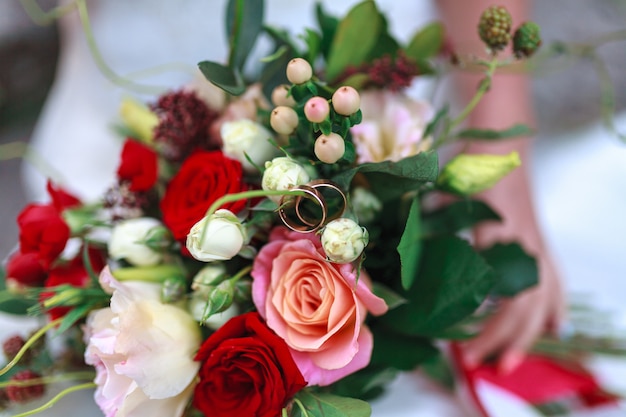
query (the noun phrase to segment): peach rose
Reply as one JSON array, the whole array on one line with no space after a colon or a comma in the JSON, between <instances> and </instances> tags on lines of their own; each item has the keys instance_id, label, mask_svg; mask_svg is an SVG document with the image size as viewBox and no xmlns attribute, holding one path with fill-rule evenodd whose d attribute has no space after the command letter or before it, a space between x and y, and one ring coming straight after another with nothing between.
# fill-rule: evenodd
<instances>
[{"instance_id":1,"label":"peach rose","mask_svg":"<svg viewBox=\"0 0 626 417\"><path fill-rule=\"evenodd\" d=\"M269 243L261 249L255 260L252 273L253 281L252 292L253 300L259 312L266 320L269 327L285 340L299 369L310 385L328 385L366 366L369 362L373 345L373 336L364 323L367 313L381 315L387 311L387 306L383 300L373 294L367 285L368 278L362 270L358 281L352 264L340 265L326 261L318 236L312 233L303 235L280 227L272 230Z\"/></svg>"}]
</instances>

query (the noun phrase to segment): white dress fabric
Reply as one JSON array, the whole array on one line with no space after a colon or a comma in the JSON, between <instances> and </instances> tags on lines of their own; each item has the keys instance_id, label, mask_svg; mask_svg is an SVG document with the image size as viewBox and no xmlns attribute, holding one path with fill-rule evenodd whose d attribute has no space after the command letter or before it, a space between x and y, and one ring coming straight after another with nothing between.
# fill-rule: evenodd
<instances>
[{"instance_id":1,"label":"white dress fabric","mask_svg":"<svg viewBox=\"0 0 626 417\"><path fill-rule=\"evenodd\" d=\"M577 293L582 292L601 306L623 315L626 295L626 221L623 214L626 206L626 145L620 144L598 126L574 132L565 147L560 140L557 146L543 139L537 143L533 164L533 179L537 209L549 243L561 268L568 289ZM89 52L77 15L64 18L62 29L62 49L56 81L32 137L34 148L53 168L56 179L86 200L97 199L113 181L121 142L112 128L122 97L132 94L108 81L97 68ZM197 62L207 59L221 61L226 58L226 40L223 27L226 0L93 0L88 2L96 41L108 65L119 74L127 74L165 64L180 63L193 69ZM440 389L417 373L406 373L392 384L387 395L373 403L373 417L458 417L469 416L455 397ZM419 27L434 17L431 1L377 0L379 7L386 13L397 36L405 41ZM266 0L266 21L299 33L303 27L314 26L314 1ZM91 393L75 394L41 415L51 417L72 413L87 416L102 415L90 399ZM190 72L170 72L136 80L141 83L177 89L190 80ZM27 191L34 200L46 200L44 176L26 164L24 175ZM356 0L324 0L323 4L330 13L344 14ZM5 318L0 317L2 333L10 331ZM153 101L154 96L139 96L144 100ZM611 365L607 378L616 370ZM505 409L501 417L510 416Z\"/></svg>"}]
</instances>

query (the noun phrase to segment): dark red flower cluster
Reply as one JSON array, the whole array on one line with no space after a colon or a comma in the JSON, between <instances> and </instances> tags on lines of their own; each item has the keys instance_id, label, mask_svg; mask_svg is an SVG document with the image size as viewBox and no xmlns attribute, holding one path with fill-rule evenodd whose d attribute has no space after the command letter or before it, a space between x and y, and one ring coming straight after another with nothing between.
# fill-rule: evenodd
<instances>
[{"instance_id":1,"label":"dark red flower cluster","mask_svg":"<svg viewBox=\"0 0 626 417\"><path fill-rule=\"evenodd\" d=\"M210 129L211 124L218 118L219 114L207 106L195 93L186 91L178 91L161 96L157 102L152 108L159 118L159 123L154 132L154 140L160 154L169 161L180 162L197 149L207 150L212 148L212 143Z\"/></svg>"},{"instance_id":2,"label":"dark red flower cluster","mask_svg":"<svg viewBox=\"0 0 626 417\"><path fill-rule=\"evenodd\" d=\"M388 54L379 58L355 68L349 68L345 73L341 79L345 79L357 73L367 74L368 80L364 88L383 88L392 91L397 91L410 86L415 76L419 75L419 67L403 53L400 51L394 56Z\"/></svg>"}]
</instances>

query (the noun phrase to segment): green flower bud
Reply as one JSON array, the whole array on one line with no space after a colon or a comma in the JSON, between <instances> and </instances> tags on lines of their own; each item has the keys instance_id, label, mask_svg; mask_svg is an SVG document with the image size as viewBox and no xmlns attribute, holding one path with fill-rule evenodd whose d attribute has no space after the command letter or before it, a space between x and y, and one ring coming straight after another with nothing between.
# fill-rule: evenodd
<instances>
[{"instance_id":1,"label":"green flower bud","mask_svg":"<svg viewBox=\"0 0 626 417\"><path fill-rule=\"evenodd\" d=\"M123 99L120 109L120 115L126 126L131 129L140 140L146 143L152 143L154 135L154 130L160 122L156 114L140 103L131 99Z\"/></svg>"},{"instance_id":2,"label":"green flower bud","mask_svg":"<svg viewBox=\"0 0 626 417\"><path fill-rule=\"evenodd\" d=\"M183 298L186 292L186 281L180 277L172 277L174 278L169 278L164 281L161 287L161 301L164 303L172 303L178 301Z\"/></svg>"},{"instance_id":3,"label":"green flower bud","mask_svg":"<svg viewBox=\"0 0 626 417\"><path fill-rule=\"evenodd\" d=\"M484 155L462 154L458 155L445 165L437 181L437 185L446 190L461 195L470 195L475 194L490 188L515 168L521 165L521 161L518 152L513 152L507 155Z\"/></svg>"},{"instance_id":4,"label":"green flower bud","mask_svg":"<svg viewBox=\"0 0 626 417\"><path fill-rule=\"evenodd\" d=\"M540 32L540 28L535 22L525 22L516 30L513 36L513 50L516 57L519 58L529 57L536 52L542 43Z\"/></svg>"},{"instance_id":5,"label":"green flower bud","mask_svg":"<svg viewBox=\"0 0 626 417\"><path fill-rule=\"evenodd\" d=\"M496 52L502 50L507 46L511 39L512 18L508 11L503 6L491 6L484 11L481 16L478 27L478 32L481 39L492 51Z\"/></svg>"}]
</instances>

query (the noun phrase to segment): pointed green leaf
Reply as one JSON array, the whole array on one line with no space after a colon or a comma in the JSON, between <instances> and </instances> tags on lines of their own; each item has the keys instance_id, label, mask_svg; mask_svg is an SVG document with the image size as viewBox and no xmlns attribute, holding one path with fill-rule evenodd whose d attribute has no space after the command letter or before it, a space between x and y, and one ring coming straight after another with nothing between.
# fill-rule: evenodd
<instances>
[{"instance_id":1,"label":"pointed green leaf","mask_svg":"<svg viewBox=\"0 0 626 417\"><path fill-rule=\"evenodd\" d=\"M399 244L397 250L400 256L401 266L401 279L402 287L406 290L410 288L415 280L418 272L422 245L422 239L421 241L422 231L420 213L420 200L416 198L412 201L405 227Z\"/></svg>"},{"instance_id":2,"label":"pointed green leaf","mask_svg":"<svg viewBox=\"0 0 626 417\"><path fill-rule=\"evenodd\" d=\"M17 315L27 315L28 309L38 303L34 300L32 300L25 297L21 297L10 292L6 288L6 270L2 267L0 267L0 311L6 313Z\"/></svg>"},{"instance_id":3,"label":"pointed green leaf","mask_svg":"<svg viewBox=\"0 0 626 417\"><path fill-rule=\"evenodd\" d=\"M327 80L331 82L343 72L347 68L351 66L357 66L364 62L375 45L379 37L383 22L380 14L373 0L367 0L358 4L348 12L346 16L339 24L331 45L327 62L326 73Z\"/></svg>"},{"instance_id":4,"label":"pointed green leaf","mask_svg":"<svg viewBox=\"0 0 626 417\"><path fill-rule=\"evenodd\" d=\"M361 400L324 393L312 392L308 390L302 390L295 396L303 405L307 411L309 417L367 417L371 416L371 406L366 402ZM302 416L298 407L294 407L294 410L298 410L297 416Z\"/></svg>"},{"instance_id":5,"label":"pointed green leaf","mask_svg":"<svg viewBox=\"0 0 626 417\"><path fill-rule=\"evenodd\" d=\"M316 7L316 16L319 28L321 29L321 51L324 57L327 58L329 53L332 42L339 24L339 19L326 13L321 2L317 2Z\"/></svg>"},{"instance_id":6,"label":"pointed green leaf","mask_svg":"<svg viewBox=\"0 0 626 417\"><path fill-rule=\"evenodd\" d=\"M231 68L215 62L209 61L203 61L198 64L200 70L208 81L221 88L228 93L235 96L240 95L245 91L246 87L239 73Z\"/></svg>"},{"instance_id":7,"label":"pointed green leaf","mask_svg":"<svg viewBox=\"0 0 626 417\"><path fill-rule=\"evenodd\" d=\"M527 254L519 244L513 243L507 244L496 244L489 248L481 251L481 254L494 269L496 278L496 284L492 292L493 295L508 297L514 296L520 292L538 284L538 270L536 260L531 256Z\"/></svg>"},{"instance_id":8,"label":"pointed green leaf","mask_svg":"<svg viewBox=\"0 0 626 417\"><path fill-rule=\"evenodd\" d=\"M422 221L422 232L423 236L430 236L444 234L453 234L467 228L472 227L480 222L487 221L501 221L500 216L490 207L482 201L468 199L454 202L444 207L424 215Z\"/></svg>"},{"instance_id":9,"label":"pointed green leaf","mask_svg":"<svg viewBox=\"0 0 626 417\"><path fill-rule=\"evenodd\" d=\"M517 137L531 136L535 133L529 126L522 124L517 124L505 130L475 129L467 129L460 132L456 135L458 138L465 139L492 140L507 139Z\"/></svg>"},{"instance_id":10,"label":"pointed green leaf","mask_svg":"<svg viewBox=\"0 0 626 417\"><path fill-rule=\"evenodd\" d=\"M434 56L441 50L443 44L444 34L444 26L439 22L434 22L425 26L418 32L414 36L409 43L405 51L406 55L418 62L425 60Z\"/></svg>"},{"instance_id":11,"label":"pointed green leaf","mask_svg":"<svg viewBox=\"0 0 626 417\"><path fill-rule=\"evenodd\" d=\"M371 363L377 366L384 367L391 367L400 370L409 371L414 369L419 366L423 362L432 358L438 354L438 349L433 345L431 340L423 337L411 335L401 334L379 326L381 328L371 328L375 335L375 342L372 356Z\"/></svg>"},{"instance_id":12,"label":"pointed green leaf","mask_svg":"<svg viewBox=\"0 0 626 417\"><path fill-rule=\"evenodd\" d=\"M262 29L264 14L264 0L230 0L227 8L226 29L230 47L229 66L232 68L242 69L249 54L253 47L256 40Z\"/></svg>"}]
</instances>

